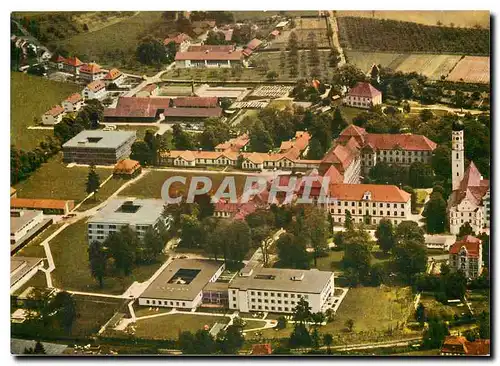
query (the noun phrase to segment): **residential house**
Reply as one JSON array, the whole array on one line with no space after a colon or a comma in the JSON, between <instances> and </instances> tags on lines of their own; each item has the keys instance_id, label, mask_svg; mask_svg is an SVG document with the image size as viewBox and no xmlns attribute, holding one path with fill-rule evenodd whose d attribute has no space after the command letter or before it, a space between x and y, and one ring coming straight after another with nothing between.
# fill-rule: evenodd
<instances>
[{"instance_id":1,"label":"residential house","mask_svg":"<svg viewBox=\"0 0 500 366\"><path fill-rule=\"evenodd\" d=\"M114 177L125 178L133 178L141 173L142 168L139 162L135 160L129 159L122 159L115 165L113 173Z\"/></svg>"},{"instance_id":2,"label":"residential house","mask_svg":"<svg viewBox=\"0 0 500 366\"><path fill-rule=\"evenodd\" d=\"M260 356L264 355L268 355L272 354L272 347L270 343L266 343L264 344L253 344L252 347L251 355L256 355Z\"/></svg>"},{"instance_id":3,"label":"residential house","mask_svg":"<svg viewBox=\"0 0 500 366\"><path fill-rule=\"evenodd\" d=\"M470 235L469 234L452 245L449 250L449 259L450 269L453 271L462 271L468 279L474 279L480 276L483 264L482 261L482 242L480 239Z\"/></svg>"},{"instance_id":4,"label":"residential house","mask_svg":"<svg viewBox=\"0 0 500 366\"><path fill-rule=\"evenodd\" d=\"M59 105L55 105L57 106L54 106L42 116L42 124L45 125L54 125L60 122L61 122L63 116L65 111L63 107Z\"/></svg>"},{"instance_id":5,"label":"residential house","mask_svg":"<svg viewBox=\"0 0 500 366\"><path fill-rule=\"evenodd\" d=\"M88 63L83 65L82 65L79 70L79 76L80 80L84 81L89 83L94 81L103 79L107 74L107 71L101 69L100 65L99 65L95 63Z\"/></svg>"},{"instance_id":6,"label":"residential house","mask_svg":"<svg viewBox=\"0 0 500 366\"><path fill-rule=\"evenodd\" d=\"M190 36L184 33L180 33L176 35L166 38L163 43L166 46L171 43L174 42L177 50L182 52L187 50L191 43L192 39Z\"/></svg>"},{"instance_id":7,"label":"residential house","mask_svg":"<svg viewBox=\"0 0 500 366\"><path fill-rule=\"evenodd\" d=\"M382 104L382 93L367 82L359 82L356 86L350 89L343 101L345 105L358 108L369 109L376 105Z\"/></svg>"},{"instance_id":8,"label":"residential house","mask_svg":"<svg viewBox=\"0 0 500 366\"><path fill-rule=\"evenodd\" d=\"M260 48L263 42L256 38L254 38L248 43L246 47L243 51L244 56L248 57L259 48Z\"/></svg>"},{"instance_id":9,"label":"residential house","mask_svg":"<svg viewBox=\"0 0 500 366\"><path fill-rule=\"evenodd\" d=\"M97 80L90 83L84 88L83 93L82 93L85 100L92 99L102 99L106 94L106 84L101 80Z\"/></svg>"},{"instance_id":10,"label":"residential house","mask_svg":"<svg viewBox=\"0 0 500 366\"><path fill-rule=\"evenodd\" d=\"M250 141L249 137L247 133L238 136L234 138L232 138L225 142L221 143L216 146L215 147L215 151L219 152L230 151L238 152L243 151L243 152L247 150Z\"/></svg>"},{"instance_id":11,"label":"residential house","mask_svg":"<svg viewBox=\"0 0 500 366\"><path fill-rule=\"evenodd\" d=\"M231 45L214 46L210 45L203 45L201 46L190 46L187 51L181 52L177 52L175 57L176 67L181 68L230 68L238 65L242 66L244 57L242 51L237 50Z\"/></svg>"},{"instance_id":12,"label":"residential house","mask_svg":"<svg viewBox=\"0 0 500 366\"><path fill-rule=\"evenodd\" d=\"M84 101L80 93L74 93L69 97L62 102L62 105L66 113L70 113L79 111L83 106L84 105Z\"/></svg>"},{"instance_id":13,"label":"residential house","mask_svg":"<svg viewBox=\"0 0 500 366\"><path fill-rule=\"evenodd\" d=\"M490 355L490 339L477 339L473 341L469 341L463 336L446 336L444 340L443 344L441 348L441 355L446 356L486 356Z\"/></svg>"},{"instance_id":14,"label":"residential house","mask_svg":"<svg viewBox=\"0 0 500 366\"><path fill-rule=\"evenodd\" d=\"M106 73L102 79L106 85L107 86L112 83L118 86L124 81L125 77L125 75L119 70L115 68L112 68L107 74Z\"/></svg>"},{"instance_id":15,"label":"residential house","mask_svg":"<svg viewBox=\"0 0 500 366\"><path fill-rule=\"evenodd\" d=\"M57 56L56 63L59 70L62 71L73 74L74 75L78 75L80 67L84 64L83 62L76 57L73 57L65 58L61 56Z\"/></svg>"}]
</instances>

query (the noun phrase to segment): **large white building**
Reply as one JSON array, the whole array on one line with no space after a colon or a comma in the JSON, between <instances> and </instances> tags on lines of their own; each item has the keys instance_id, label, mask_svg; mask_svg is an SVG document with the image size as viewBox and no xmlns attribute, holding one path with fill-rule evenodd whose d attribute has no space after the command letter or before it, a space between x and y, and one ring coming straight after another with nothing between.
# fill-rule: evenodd
<instances>
[{"instance_id":1,"label":"large white building","mask_svg":"<svg viewBox=\"0 0 500 366\"><path fill-rule=\"evenodd\" d=\"M42 222L44 218L42 211L32 210L11 210L10 217L10 243L15 244L26 235L34 228Z\"/></svg>"},{"instance_id":2,"label":"large white building","mask_svg":"<svg viewBox=\"0 0 500 366\"><path fill-rule=\"evenodd\" d=\"M257 267L253 268L245 267L229 284L229 309L244 312L261 312L292 313L299 300L303 298L308 302L312 312L322 312L326 310L328 301L334 292L334 273L326 271L285 269Z\"/></svg>"},{"instance_id":3,"label":"large white building","mask_svg":"<svg viewBox=\"0 0 500 366\"><path fill-rule=\"evenodd\" d=\"M348 106L366 109L369 109L374 106L382 103L382 93L367 82L359 82L355 87L351 88L346 96L343 101Z\"/></svg>"},{"instance_id":4,"label":"large white building","mask_svg":"<svg viewBox=\"0 0 500 366\"><path fill-rule=\"evenodd\" d=\"M127 225L136 231L139 239L143 238L146 231L151 227L156 229L160 221L164 219L164 223L168 229L171 220L163 218L162 214L165 202L160 199L111 199L108 204L88 220L88 242L89 244L95 241L102 242L106 239L111 232L119 231L121 227Z\"/></svg>"},{"instance_id":5,"label":"large white building","mask_svg":"<svg viewBox=\"0 0 500 366\"><path fill-rule=\"evenodd\" d=\"M463 125L459 122L453 124L452 139L452 187L453 191L448 200L448 209L450 232L453 234L458 234L462 225L469 223L475 233L479 233L484 227L489 227L490 215L490 191L489 180L485 180L472 160L465 171L464 169L465 164L464 147L464 136Z\"/></svg>"}]
</instances>

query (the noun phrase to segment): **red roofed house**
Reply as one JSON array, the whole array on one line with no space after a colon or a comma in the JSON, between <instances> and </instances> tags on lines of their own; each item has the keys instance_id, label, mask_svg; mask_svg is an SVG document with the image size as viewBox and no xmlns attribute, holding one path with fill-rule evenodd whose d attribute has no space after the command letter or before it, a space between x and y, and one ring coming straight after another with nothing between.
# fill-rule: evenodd
<instances>
[{"instance_id":1,"label":"red roofed house","mask_svg":"<svg viewBox=\"0 0 500 366\"><path fill-rule=\"evenodd\" d=\"M122 83L125 78L125 76L122 72L115 68L113 68L106 74L104 76L102 80L105 82L106 86L112 83L113 83L118 86Z\"/></svg>"},{"instance_id":2,"label":"red roofed house","mask_svg":"<svg viewBox=\"0 0 500 366\"><path fill-rule=\"evenodd\" d=\"M171 102L171 98L125 97L119 97L116 108L105 108L104 113L104 120L111 122L154 122L160 118L160 114L165 112L169 107Z\"/></svg>"},{"instance_id":3,"label":"red roofed house","mask_svg":"<svg viewBox=\"0 0 500 366\"><path fill-rule=\"evenodd\" d=\"M448 356L486 356L490 355L490 339L477 339L472 342L468 341L465 337L461 336L446 336L441 349L441 355Z\"/></svg>"},{"instance_id":4,"label":"red roofed house","mask_svg":"<svg viewBox=\"0 0 500 366\"><path fill-rule=\"evenodd\" d=\"M464 137L463 124L454 122L452 134L452 192L448 200L448 211L450 231L453 234L458 234L462 225L469 223L475 233L479 233L484 227L489 227L490 217L490 187L489 180L484 179L472 160L467 168L464 172L465 163L464 148Z\"/></svg>"},{"instance_id":5,"label":"red roofed house","mask_svg":"<svg viewBox=\"0 0 500 366\"><path fill-rule=\"evenodd\" d=\"M142 168L139 162L135 160L129 159L122 159L115 165L113 173L114 176L122 178L133 178L141 173Z\"/></svg>"},{"instance_id":6,"label":"red roofed house","mask_svg":"<svg viewBox=\"0 0 500 366\"><path fill-rule=\"evenodd\" d=\"M90 82L102 79L107 75L107 71L101 69L100 65L99 65L95 63L89 63L82 65L79 70L79 75L80 79L86 82Z\"/></svg>"},{"instance_id":7,"label":"red roofed house","mask_svg":"<svg viewBox=\"0 0 500 366\"><path fill-rule=\"evenodd\" d=\"M474 236L468 235L463 238L452 245L449 250L449 261L451 270L462 271L468 279L473 279L479 277L482 271L482 241Z\"/></svg>"},{"instance_id":8,"label":"red roofed house","mask_svg":"<svg viewBox=\"0 0 500 366\"><path fill-rule=\"evenodd\" d=\"M186 51L189 46L192 39L190 36L184 33L181 33L174 36L166 38L164 41L164 45L166 46L171 43L174 42L178 51Z\"/></svg>"},{"instance_id":9,"label":"red roofed house","mask_svg":"<svg viewBox=\"0 0 500 366\"><path fill-rule=\"evenodd\" d=\"M173 108L181 107L186 108L186 107L191 108L212 108L219 107L218 101L218 97L199 97L193 96L195 97L180 97L172 99L173 103Z\"/></svg>"},{"instance_id":10,"label":"red roofed house","mask_svg":"<svg viewBox=\"0 0 500 366\"><path fill-rule=\"evenodd\" d=\"M236 65L242 65L244 57L242 51L234 50L234 46L190 46L186 52L177 52L175 57L176 67L181 68L230 68Z\"/></svg>"},{"instance_id":11,"label":"red roofed house","mask_svg":"<svg viewBox=\"0 0 500 366\"><path fill-rule=\"evenodd\" d=\"M267 344L254 344L252 347L252 355L268 355L272 354L272 351L271 344L265 343Z\"/></svg>"},{"instance_id":12,"label":"red roofed house","mask_svg":"<svg viewBox=\"0 0 500 366\"><path fill-rule=\"evenodd\" d=\"M47 215L53 214L58 215L64 215L70 212L74 207L74 200L41 199L18 198L11 198L11 209L41 210Z\"/></svg>"},{"instance_id":13,"label":"red roofed house","mask_svg":"<svg viewBox=\"0 0 500 366\"><path fill-rule=\"evenodd\" d=\"M62 102L62 105L64 109L64 111L69 113L72 112L76 112L82 108L84 103L82 96L78 93L75 93Z\"/></svg>"},{"instance_id":14,"label":"red roofed house","mask_svg":"<svg viewBox=\"0 0 500 366\"><path fill-rule=\"evenodd\" d=\"M64 113L64 109L61 105L57 105L55 106L54 106L42 116L42 124L45 125L54 125L60 122L61 122Z\"/></svg>"},{"instance_id":15,"label":"red roofed house","mask_svg":"<svg viewBox=\"0 0 500 366\"><path fill-rule=\"evenodd\" d=\"M378 105L382 103L382 93L371 85L370 83L364 82L359 82L355 87L351 88L344 99L344 104L354 107L360 108L369 109L373 106Z\"/></svg>"},{"instance_id":16,"label":"red roofed house","mask_svg":"<svg viewBox=\"0 0 500 366\"><path fill-rule=\"evenodd\" d=\"M106 87L105 83L101 80L95 80L97 81L90 82L84 89L82 93L85 100L90 99L99 99L103 98L106 93Z\"/></svg>"},{"instance_id":17,"label":"red roofed house","mask_svg":"<svg viewBox=\"0 0 500 366\"><path fill-rule=\"evenodd\" d=\"M72 74L74 75L78 74L79 69L83 64L84 63L77 58L78 57L73 57L65 58L61 56L57 56L56 62L58 69Z\"/></svg>"},{"instance_id":18,"label":"red roofed house","mask_svg":"<svg viewBox=\"0 0 500 366\"><path fill-rule=\"evenodd\" d=\"M262 41L256 38L254 38L248 43L244 51L243 52L244 55L248 57L262 45Z\"/></svg>"}]
</instances>

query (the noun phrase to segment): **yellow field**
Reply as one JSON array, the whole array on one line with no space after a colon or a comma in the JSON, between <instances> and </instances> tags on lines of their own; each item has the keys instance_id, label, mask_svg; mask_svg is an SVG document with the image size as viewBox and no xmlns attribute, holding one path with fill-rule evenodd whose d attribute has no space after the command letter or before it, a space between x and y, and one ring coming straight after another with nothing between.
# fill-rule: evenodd
<instances>
[{"instance_id":1,"label":"yellow field","mask_svg":"<svg viewBox=\"0 0 500 366\"><path fill-rule=\"evenodd\" d=\"M324 19L322 18L299 18L295 20L296 26L299 29L326 29L326 23Z\"/></svg>"},{"instance_id":2,"label":"yellow field","mask_svg":"<svg viewBox=\"0 0 500 366\"><path fill-rule=\"evenodd\" d=\"M397 53L373 52L364 52L348 50L344 50L348 63L353 64L357 67L364 72L369 72L373 64L380 65L393 69L399 65L402 58L407 57L403 54Z\"/></svg>"},{"instance_id":3,"label":"yellow field","mask_svg":"<svg viewBox=\"0 0 500 366\"><path fill-rule=\"evenodd\" d=\"M490 13L487 11L337 11L337 16L344 17L348 16L374 18L379 19L387 19L412 22L428 25L435 25L439 22L444 25L448 26L452 23L457 27L471 27L480 26L483 28L489 28L490 20Z\"/></svg>"},{"instance_id":4,"label":"yellow field","mask_svg":"<svg viewBox=\"0 0 500 366\"><path fill-rule=\"evenodd\" d=\"M456 82L477 83L484 83L486 84L490 82L490 57L485 57L465 56L455 67L450 73L446 79L448 81Z\"/></svg>"}]
</instances>

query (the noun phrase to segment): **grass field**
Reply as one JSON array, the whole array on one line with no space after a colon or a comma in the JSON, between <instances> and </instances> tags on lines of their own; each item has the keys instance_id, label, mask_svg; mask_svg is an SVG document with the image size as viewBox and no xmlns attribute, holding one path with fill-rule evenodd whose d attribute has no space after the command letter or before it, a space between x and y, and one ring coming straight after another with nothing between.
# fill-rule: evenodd
<instances>
[{"instance_id":1,"label":"grass field","mask_svg":"<svg viewBox=\"0 0 500 366\"><path fill-rule=\"evenodd\" d=\"M443 318L451 319L455 314L459 316L468 313L468 310L464 303L459 306L455 304L451 305L445 305L437 301L433 295L424 293L421 296L420 301L425 307L429 315L441 316Z\"/></svg>"},{"instance_id":2,"label":"grass field","mask_svg":"<svg viewBox=\"0 0 500 366\"><path fill-rule=\"evenodd\" d=\"M85 211L103 202L124 184L128 180L119 178L113 177L104 184L99 190L97 194L88 199L84 202L78 207L77 211ZM110 169L108 173L109 175L112 171ZM104 177L101 178L103 181Z\"/></svg>"},{"instance_id":3,"label":"grass field","mask_svg":"<svg viewBox=\"0 0 500 366\"><path fill-rule=\"evenodd\" d=\"M41 233L34 238L23 248L15 255L30 257L38 257L45 258L46 256L44 248L40 244L51 235L60 228L64 224L60 223L56 223L58 224L53 224L46 229Z\"/></svg>"},{"instance_id":4,"label":"grass field","mask_svg":"<svg viewBox=\"0 0 500 366\"><path fill-rule=\"evenodd\" d=\"M490 15L488 11L454 11L450 10L442 11L361 11L350 11L340 10L336 12L337 16L341 17L345 16L364 17L380 19L388 19L412 22L428 25L436 25L438 21L445 25L449 25L453 22L456 27L472 27L479 25L484 28L488 28L490 23Z\"/></svg>"},{"instance_id":5,"label":"grass field","mask_svg":"<svg viewBox=\"0 0 500 366\"><path fill-rule=\"evenodd\" d=\"M172 315L167 315L138 321L134 326L136 330L134 337L152 339L177 339L179 334L184 331L189 331L193 333L204 328L206 324L209 330L216 322L221 323L227 323L230 319L227 317L200 315L181 314L176 314Z\"/></svg>"},{"instance_id":6,"label":"grass field","mask_svg":"<svg viewBox=\"0 0 500 366\"><path fill-rule=\"evenodd\" d=\"M206 172L208 173L175 172L171 171L152 171L138 181L124 189L119 195L122 196L144 198L161 198L161 188L166 179L174 175L178 175L187 177L185 186L179 183L172 184L171 189L171 194L174 195L178 192L181 193L187 192L191 177L196 176L208 176L212 181L212 190L215 191L220 184L223 178L231 175ZM247 177L243 175L234 175L235 182L237 193L241 194Z\"/></svg>"},{"instance_id":7,"label":"grass field","mask_svg":"<svg viewBox=\"0 0 500 366\"><path fill-rule=\"evenodd\" d=\"M245 320L246 323L244 327L244 331L246 331L250 329L253 329L263 327L266 325L266 322L262 321L254 320Z\"/></svg>"},{"instance_id":8,"label":"grass field","mask_svg":"<svg viewBox=\"0 0 500 366\"><path fill-rule=\"evenodd\" d=\"M27 179L15 185L18 197L23 198L38 198L75 200L76 203L86 197L85 186L88 173L88 168L84 167L77 167L67 168L62 161L62 152L60 154L52 158L35 172ZM98 168L97 169L101 182L112 173L112 169Z\"/></svg>"},{"instance_id":9,"label":"grass field","mask_svg":"<svg viewBox=\"0 0 500 366\"><path fill-rule=\"evenodd\" d=\"M448 81L456 82L477 83L486 84L490 82L490 57L483 57L465 56L455 67L450 73L446 79Z\"/></svg>"},{"instance_id":10,"label":"grass field","mask_svg":"<svg viewBox=\"0 0 500 366\"><path fill-rule=\"evenodd\" d=\"M150 130L154 132L155 133L157 132L159 128L155 126L139 126L135 125L119 124L117 127L117 131L123 130L126 131L136 131L137 140L138 139L142 140L144 138L146 131Z\"/></svg>"},{"instance_id":11,"label":"grass field","mask_svg":"<svg viewBox=\"0 0 500 366\"><path fill-rule=\"evenodd\" d=\"M490 291L486 289L487 290L474 290L470 291L467 295L467 300L471 303L471 307L475 315L477 315L483 312L483 311L491 313L490 296Z\"/></svg>"},{"instance_id":12,"label":"grass field","mask_svg":"<svg viewBox=\"0 0 500 366\"><path fill-rule=\"evenodd\" d=\"M344 253L343 251L332 251L328 251L328 256L317 258L317 269L324 271L329 271L342 272L342 267L341 263Z\"/></svg>"},{"instance_id":13,"label":"grass field","mask_svg":"<svg viewBox=\"0 0 500 366\"><path fill-rule=\"evenodd\" d=\"M53 239L49 242L56 268L52 273L53 280L56 287L70 290L93 292L102 292L114 294L121 294L135 281L142 282L149 278L158 268L161 264L160 262L147 265L141 265L134 268L132 273L129 277L117 276L111 267L108 274L104 280L104 288L100 289L95 279L91 276L89 268L88 259L87 224L86 219L83 219L69 226Z\"/></svg>"},{"instance_id":14,"label":"grass field","mask_svg":"<svg viewBox=\"0 0 500 366\"><path fill-rule=\"evenodd\" d=\"M70 83L64 83L48 80L41 77L33 76L18 72L11 72L11 143L17 147L27 150L34 149L47 136L53 136L53 130L28 130L27 127L35 124L34 118L41 120L42 115L53 106L59 104L65 99L72 94L81 91L81 87Z\"/></svg>"}]
</instances>

